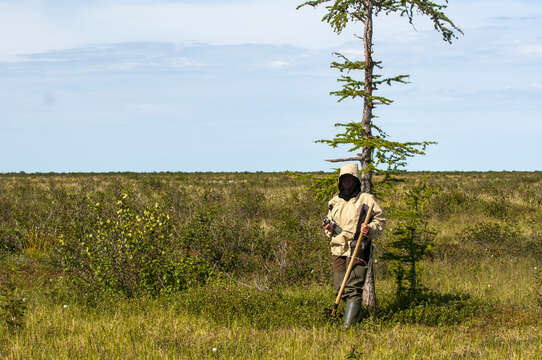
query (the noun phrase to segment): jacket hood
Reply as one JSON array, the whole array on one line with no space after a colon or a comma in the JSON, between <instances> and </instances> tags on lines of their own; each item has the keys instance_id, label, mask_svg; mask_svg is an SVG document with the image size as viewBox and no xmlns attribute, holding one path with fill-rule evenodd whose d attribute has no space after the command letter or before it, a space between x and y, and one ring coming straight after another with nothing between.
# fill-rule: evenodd
<instances>
[{"instance_id":1,"label":"jacket hood","mask_svg":"<svg viewBox=\"0 0 542 360\"><path fill-rule=\"evenodd\" d=\"M360 180L357 163L348 163L350 164L346 164L341 167L340 171L339 180L341 175L349 174L355 177L359 180Z\"/></svg>"}]
</instances>

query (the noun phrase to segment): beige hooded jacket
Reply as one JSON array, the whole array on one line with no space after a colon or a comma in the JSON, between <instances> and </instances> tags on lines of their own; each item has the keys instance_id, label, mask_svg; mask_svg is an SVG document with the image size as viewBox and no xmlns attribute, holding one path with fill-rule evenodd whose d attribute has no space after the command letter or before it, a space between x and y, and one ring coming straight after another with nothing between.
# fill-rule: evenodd
<instances>
[{"instance_id":1,"label":"beige hooded jacket","mask_svg":"<svg viewBox=\"0 0 542 360\"><path fill-rule=\"evenodd\" d=\"M368 224L369 230L367 237L372 241L381 235L385 225L385 218L381 209L371 194L367 193L361 193L347 201L341 198L337 195L332 198L329 202L327 217L337 223L341 230L339 234L334 234L325 230L326 235L331 238L330 244L331 246L331 254L334 256L350 256L350 243L353 239L356 229L360 214L364 204L368 207L374 203L373 212L373 220ZM357 164L346 164L341 167L340 176L346 174L350 174L354 176L359 180L360 179L358 171Z\"/></svg>"}]
</instances>

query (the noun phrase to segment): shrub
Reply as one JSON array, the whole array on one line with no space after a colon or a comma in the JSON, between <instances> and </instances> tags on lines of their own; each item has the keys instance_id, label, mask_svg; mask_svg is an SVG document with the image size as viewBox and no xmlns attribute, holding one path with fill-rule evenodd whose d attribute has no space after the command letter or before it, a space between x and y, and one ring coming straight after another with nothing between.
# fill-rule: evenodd
<instances>
[{"instance_id":1,"label":"shrub","mask_svg":"<svg viewBox=\"0 0 542 360\"><path fill-rule=\"evenodd\" d=\"M308 191L312 194L314 200L321 203L325 203L331 199L338 191L338 180L340 171L339 167L331 173L327 173L323 175L315 176L311 174L298 174L297 177L303 181L307 187Z\"/></svg>"},{"instance_id":2,"label":"shrub","mask_svg":"<svg viewBox=\"0 0 542 360\"><path fill-rule=\"evenodd\" d=\"M449 191L439 191L431 200L429 204L429 208L430 212L437 214L440 218L444 218L454 213L460 212L466 205L469 200L466 194L457 190L451 190Z\"/></svg>"},{"instance_id":3,"label":"shrub","mask_svg":"<svg viewBox=\"0 0 542 360\"><path fill-rule=\"evenodd\" d=\"M241 186L235 186L231 193L231 197L230 202L232 203L233 211L232 215L243 218L254 218L261 215L265 204L265 197L263 193L257 189L250 187L245 184Z\"/></svg>"},{"instance_id":4,"label":"shrub","mask_svg":"<svg viewBox=\"0 0 542 360\"><path fill-rule=\"evenodd\" d=\"M89 223L81 238L67 238L61 237L57 251L58 256L65 272L73 276L77 283L87 290L110 290L130 297L140 293L154 294L183 290L189 286L208 281L213 274L212 267L200 258L188 256L179 251L179 247L172 234L172 225L168 214L164 213L158 204L145 208L141 214L124 203L128 195L124 195L122 200L118 200L112 212L96 203L89 215Z\"/></svg>"},{"instance_id":5,"label":"shrub","mask_svg":"<svg viewBox=\"0 0 542 360\"><path fill-rule=\"evenodd\" d=\"M0 254L7 254L20 252L22 250L23 246L21 239L22 237L20 232L17 227L9 228L2 226L0 228Z\"/></svg>"},{"instance_id":6,"label":"shrub","mask_svg":"<svg viewBox=\"0 0 542 360\"><path fill-rule=\"evenodd\" d=\"M429 326L437 326L457 324L470 319L479 311L479 306L470 303L463 300L458 300L445 305L441 305L428 303L413 304L409 307L393 314L389 319L394 323L414 323L423 324Z\"/></svg>"},{"instance_id":7,"label":"shrub","mask_svg":"<svg viewBox=\"0 0 542 360\"><path fill-rule=\"evenodd\" d=\"M259 267L259 264L269 256L268 247L264 240L264 235L259 224L237 215L236 213L219 213L217 209L203 208L194 215L183 227L181 234L183 248L186 252L198 255L222 271L237 273L243 273L254 270Z\"/></svg>"},{"instance_id":8,"label":"shrub","mask_svg":"<svg viewBox=\"0 0 542 360\"><path fill-rule=\"evenodd\" d=\"M299 288L294 291L290 291L282 289L260 291L254 288L242 286L238 282L225 280L205 286L205 299L198 289L188 289L182 298L177 298L174 302L179 312L188 313L196 315L204 315L207 320L221 325L230 326L234 324L253 327L259 329L287 328L296 327L311 328L315 326L324 325L331 320L324 310L332 301L324 295L328 295L326 288Z\"/></svg>"},{"instance_id":9,"label":"shrub","mask_svg":"<svg viewBox=\"0 0 542 360\"><path fill-rule=\"evenodd\" d=\"M20 292L16 288L12 282L10 281L0 287L0 322L6 325L8 329L13 332L22 328L24 323L24 316L26 309L26 303Z\"/></svg>"},{"instance_id":10,"label":"shrub","mask_svg":"<svg viewBox=\"0 0 542 360\"><path fill-rule=\"evenodd\" d=\"M494 222L489 222L485 221L468 227L461 233L461 241L465 241L477 243L483 245L497 245L495 246L505 245L516 240L518 236L507 226Z\"/></svg>"},{"instance_id":11,"label":"shrub","mask_svg":"<svg viewBox=\"0 0 542 360\"><path fill-rule=\"evenodd\" d=\"M322 268L327 266L327 241L323 237L320 231L319 224L304 224L300 218L300 214L296 214L292 209L285 208L280 215L280 220L276 223L274 235L276 242L273 251L273 260L274 268L271 275L274 282L294 283L307 282L323 272Z\"/></svg>"},{"instance_id":12,"label":"shrub","mask_svg":"<svg viewBox=\"0 0 542 360\"><path fill-rule=\"evenodd\" d=\"M480 205L484 214L487 216L492 217L498 219L506 219L511 213L511 207L509 203L504 198L485 202L481 200Z\"/></svg>"},{"instance_id":13,"label":"shrub","mask_svg":"<svg viewBox=\"0 0 542 360\"><path fill-rule=\"evenodd\" d=\"M423 324L429 326L436 326L458 324L467 321L478 313L491 311L491 306L471 298L467 295L463 294L442 294L425 289L416 293L415 297L405 296L399 297L395 297L391 303L385 303L389 299L383 298L383 304L375 315L383 321L394 323L410 323Z\"/></svg>"},{"instance_id":14,"label":"shrub","mask_svg":"<svg viewBox=\"0 0 542 360\"><path fill-rule=\"evenodd\" d=\"M394 238L390 245L390 250L384 253L381 258L392 262L390 269L395 278L397 295L401 297L406 295L405 283L407 283L409 297L414 297L417 290L421 287L419 283L419 268L417 265L427 254L433 246L435 233L428 227L427 212L428 204L435 191L424 182L417 184L407 191L405 195L405 205L401 208L395 209L399 221L393 232Z\"/></svg>"}]
</instances>

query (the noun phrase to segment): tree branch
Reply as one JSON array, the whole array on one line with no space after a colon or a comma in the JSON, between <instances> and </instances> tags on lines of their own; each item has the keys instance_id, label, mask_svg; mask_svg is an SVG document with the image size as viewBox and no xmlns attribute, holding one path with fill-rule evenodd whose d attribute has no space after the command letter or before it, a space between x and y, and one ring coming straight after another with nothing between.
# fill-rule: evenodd
<instances>
[{"instance_id":1,"label":"tree branch","mask_svg":"<svg viewBox=\"0 0 542 360\"><path fill-rule=\"evenodd\" d=\"M357 155L357 157L344 158L336 159L332 159L326 160L324 161L331 162L338 162L355 161L361 161L362 159L362 154L360 153L359 153L355 155Z\"/></svg>"}]
</instances>

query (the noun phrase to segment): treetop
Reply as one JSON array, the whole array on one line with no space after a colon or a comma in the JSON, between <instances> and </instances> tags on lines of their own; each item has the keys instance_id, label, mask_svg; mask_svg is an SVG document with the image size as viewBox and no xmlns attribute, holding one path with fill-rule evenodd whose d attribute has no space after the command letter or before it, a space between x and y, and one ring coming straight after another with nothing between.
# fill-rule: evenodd
<instances>
[{"instance_id":1,"label":"treetop","mask_svg":"<svg viewBox=\"0 0 542 360\"><path fill-rule=\"evenodd\" d=\"M310 1L306 1L297 6L297 9L307 6L317 7L325 4L327 12L321 20L328 23L337 34L340 34L349 22L354 21L366 22L368 14L373 14L377 16L381 13L388 15L392 13L397 13L402 17L406 17L412 26L416 15L427 16L433 23L434 29L438 32L442 34L444 41L451 43L453 39L458 38L457 33L463 34L462 30L457 27L448 16L444 14L444 10L448 7L448 0L444 0L439 2L426 0L314 0Z\"/></svg>"}]
</instances>

